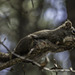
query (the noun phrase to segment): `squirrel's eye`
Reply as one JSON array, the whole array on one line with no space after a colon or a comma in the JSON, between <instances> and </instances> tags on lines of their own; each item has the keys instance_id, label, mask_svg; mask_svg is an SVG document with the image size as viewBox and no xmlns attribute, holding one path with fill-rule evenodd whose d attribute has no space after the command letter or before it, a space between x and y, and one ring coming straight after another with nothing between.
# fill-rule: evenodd
<instances>
[{"instance_id":1,"label":"squirrel's eye","mask_svg":"<svg viewBox=\"0 0 75 75\"><path fill-rule=\"evenodd\" d=\"M75 30L72 30L72 33L75 34Z\"/></svg>"}]
</instances>

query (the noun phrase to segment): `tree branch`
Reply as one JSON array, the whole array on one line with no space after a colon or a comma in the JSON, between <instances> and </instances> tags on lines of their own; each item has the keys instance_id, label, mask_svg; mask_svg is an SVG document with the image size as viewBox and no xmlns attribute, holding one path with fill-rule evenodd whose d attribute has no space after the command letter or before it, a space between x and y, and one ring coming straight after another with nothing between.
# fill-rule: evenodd
<instances>
[{"instance_id":1,"label":"tree branch","mask_svg":"<svg viewBox=\"0 0 75 75\"><path fill-rule=\"evenodd\" d=\"M0 44L4 46L8 51L9 52L11 53L4 53L0 52L0 62L5 62L0 65L0 70L2 70L6 68L10 67L18 63L25 62L33 63L34 64L39 67L40 67L42 66L38 63L36 63L38 62L34 60L38 57L39 58L37 60L42 58L39 56L42 56L41 52L42 54L42 52L45 53L50 51L51 52L58 52L68 50L73 50L75 47L75 41L67 41L65 42L61 45L55 45L50 42L47 40L39 40L38 39L37 44L33 49L32 52L30 49L30 51L27 55L21 56L15 53L10 51L3 43L3 42L0 41ZM74 70L62 69L50 69L45 67L42 69L50 71L71 71L75 72ZM11 60L10 58L11 56Z\"/></svg>"},{"instance_id":2,"label":"tree branch","mask_svg":"<svg viewBox=\"0 0 75 75\"><path fill-rule=\"evenodd\" d=\"M13 59L7 62L0 65L0 71L4 69L12 66L18 63L24 62L28 62L33 64L39 67L40 69L41 65L40 64L34 61L29 59L25 59L25 60L20 58L17 58ZM75 72L75 70L71 69L73 68L67 69L50 69L46 67L43 67L43 71L44 70L52 72L69 72L67 71Z\"/></svg>"},{"instance_id":3,"label":"tree branch","mask_svg":"<svg viewBox=\"0 0 75 75\"><path fill-rule=\"evenodd\" d=\"M14 58L16 59L11 59L10 61L3 63L0 65L0 71L4 69L12 66L23 61L23 60L19 58Z\"/></svg>"}]
</instances>

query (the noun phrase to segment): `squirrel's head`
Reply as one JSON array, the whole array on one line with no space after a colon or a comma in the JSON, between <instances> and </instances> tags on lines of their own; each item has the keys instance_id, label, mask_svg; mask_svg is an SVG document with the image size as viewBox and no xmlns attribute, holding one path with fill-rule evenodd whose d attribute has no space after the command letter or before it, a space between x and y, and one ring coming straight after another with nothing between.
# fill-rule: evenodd
<instances>
[{"instance_id":1,"label":"squirrel's head","mask_svg":"<svg viewBox=\"0 0 75 75\"><path fill-rule=\"evenodd\" d=\"M66 29L70 29L72 26L72 22L69 20L65 21L65 23L63 24L63 28Z\"/></svg>"},{"instance_id":2,"label":"squirrel's head","mask_svg":"<svg viewBox=\"0 0 75 75\"><path fill-rule=\"evenodd\" d=\"M70 36L72 35L75 36L75 29L72 25L72 22L70 20L66 20L68 21L64 21L66 22L62 25L61 26L62 29L65 34L65 35Z\"/></svg>"}]
</instances>

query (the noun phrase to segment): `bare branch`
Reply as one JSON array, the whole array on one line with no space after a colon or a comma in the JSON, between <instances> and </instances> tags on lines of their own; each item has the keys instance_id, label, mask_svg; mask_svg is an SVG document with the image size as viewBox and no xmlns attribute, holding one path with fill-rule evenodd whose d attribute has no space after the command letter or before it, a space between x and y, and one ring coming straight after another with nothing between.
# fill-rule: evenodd
<instances>
[{"instance_id":1,"label":"bare branch","mask_svg":"<svg viewBox=\"0 0 75 75\"><path fill-rule=\"evenodd\" d=\"M47 51L54 51L54 52L65 51L67 49L71 50L71 49L75 48L75 41L71 41L69 42L68 41L59 46L55 45L50 42L49 42L46 40L41 41L41 40L37 41L37 46L35 46L35 48L33 48L34 50L30 51L27 55L21 56L15 53L10 51L3 43L3 42L0 42L12 54L12 59L10 60L10 57L11 55L7 53L0 53L0 59L3 59L3 60L0 60L1 62L4 61L5 63L4 63L0 65L0 70L2 70L9 67L12 66L18 63L21 63L21 62L29 62L29 63L35 64L36 66L41 67L41 64L37 63L37 61L34 61L38 55L41 54L39 53L39 50L44 51L45 54ZM48 71L55 71L55 72L59 72L59 71L72 71L72 72L75 72L74 70L71 69L50 69L46 67L43 67L43 69ZM13 57L16 56L16 57ZM43 43L43 42L45 42ZM35 53L37 53L35 54ZM8 61L6 62L6 61ZM68 42L68 43L67 42ZM39 57L38 57L39 58Z\"/></svg>"},{"instance_id":2,"label":"bare branch","mask_svg":"<svg viewBox=\"0 0 75 75\"><path fill-rule=\"evenodd\" d=\"M0 41L0 44L4 46L7 50L7 51L11 53L9 49L3 44L4 43Z\"/></svg>"},{"instance_id":3,"label":"bare branch","mask_svg":"<svg viewBox=\"0 0 75 75\"><path fill-rule=\"evenodd\" d=\"M7 62L0 65L0 71L4 69L12 66L18 63L24 62L28 62L33 64L39 67L40 69L41 65L40 64L30 59L27 59L23 60L25 59L16 58L14 59L13 59ZM45 67L42 69L47 71L54 72L69 72L67 71L75 72L75 70L71 69L73 68L67 69L50 69L46 67Z\"/></svg>"},{"instance_id":4,"label":"bare branch","mask_svg":"<svg viewBox=\"0 0 75 75\"><path fill-rule=\"evenodd\" d=\"M43 71L44 70L52 72L69 72L67 71L75 72L75 70L71 69L73 68L67 69L50 69L46 67L43 67ZM42 66L38 63L32 60L29 59L25 59L28 61L34 64L39 67L40 67Z\"/></svg>"},{"instance_id":5,"label":"bare branch","mask_svg":"<svg viewBox=\"0 0 75 75\"><path fill-rule=\"evenodd\" d=\"M10 55L8 53L4 53L0 52L0 62L5 62L10 60Z\"/></svg>"},{"instance_id":6,"label":"bare branch","mask_svg":"<svg viewBox=\"0 0 75 75\"><path fill-rule=\"evenodd\" d=\"M9 53L5 54L7 53L0 53L0 57L1 56L0 58L2 58L4 57L9 59L10 57L13 58L12 55L13 55L19 58L24 59L25 59L25 58L13 52L12 53L10 49L9 51L9 49L6 45L5 46L3 42L7 39L5 37L2 43L0 40L0 44L4 46Z\"/></svg>"},{"instance_id":7,"label":"bare branch","mask_svg":"<svg viewBox=\"0 0 75 75\"><path fill-rule=\"evenodd\" d=\"M23 60L19 58L14 58L16 59L13 59L7 62L1 64L0 67L0 71L4 69L12 66L23 61Z\"/></svg>"},{"instance_id":8,"label":"bare branch","mask_svg":"<svg viewBox=\"0 0 75 75\"><path fill-rule=\"evenodd\" d=\"M65 69L50 69L46 67L44 67L44 70L50 71L51 73L51 71L54 72L69 72L67 71L71 72L75 72L75 70Z\"/></svg>"}]
</instances>

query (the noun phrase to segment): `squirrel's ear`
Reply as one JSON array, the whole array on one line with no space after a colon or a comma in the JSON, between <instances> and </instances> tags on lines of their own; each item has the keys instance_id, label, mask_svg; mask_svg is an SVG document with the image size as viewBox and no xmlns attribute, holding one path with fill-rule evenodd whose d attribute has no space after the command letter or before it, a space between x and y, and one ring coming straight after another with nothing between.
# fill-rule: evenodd
<instances>
[{"instance_id":1,"label":"squirrel's ear","mask_svg":"<svg viewBox=\"0 0 75 75\"><path fill-rule=\"evenodd\" d=\"M71 28L72 24L73 23L69 20L65 21L65 28L67 29Z\"/></svg>"}]
</instances>

